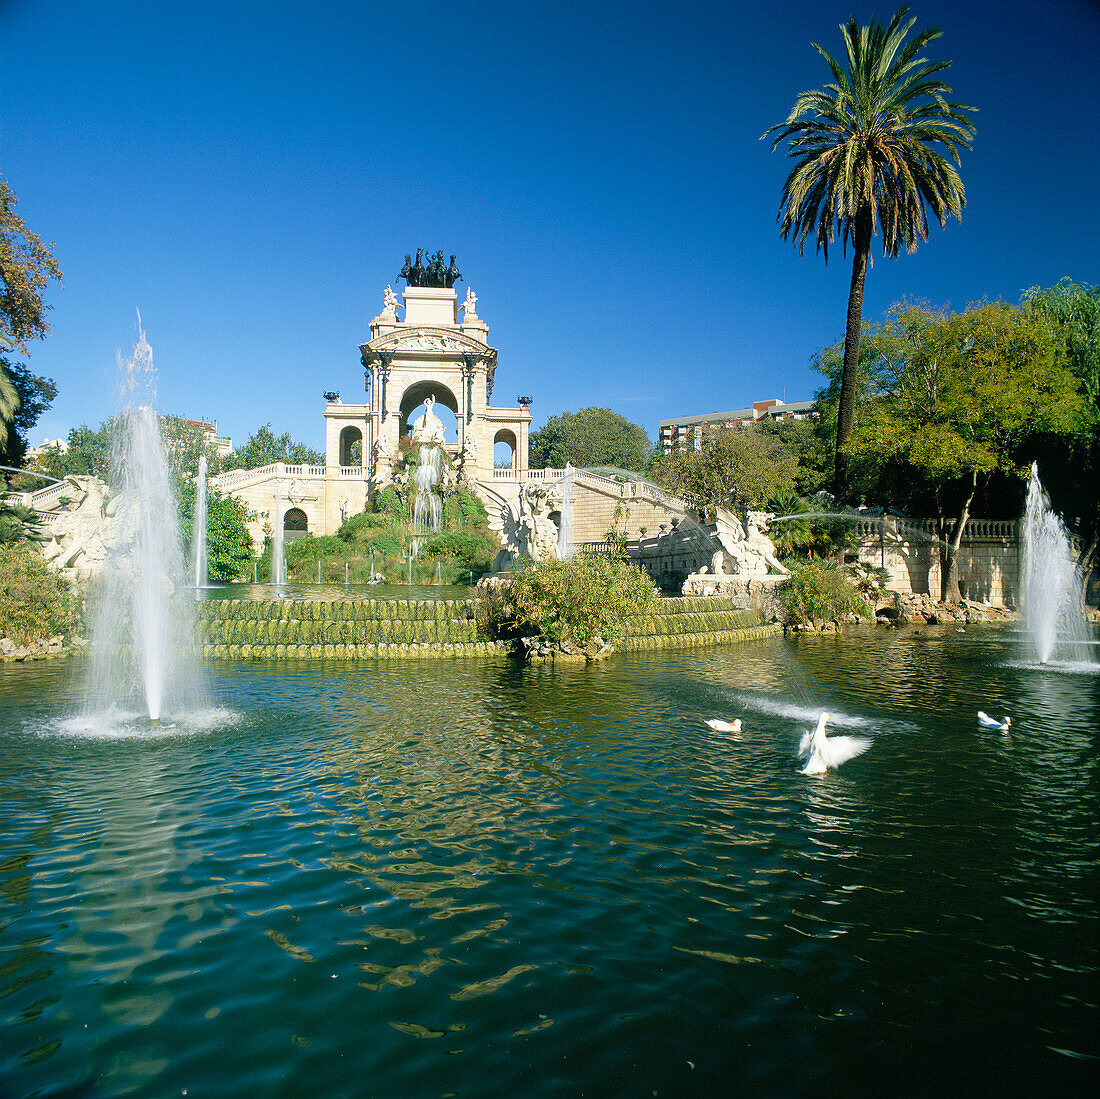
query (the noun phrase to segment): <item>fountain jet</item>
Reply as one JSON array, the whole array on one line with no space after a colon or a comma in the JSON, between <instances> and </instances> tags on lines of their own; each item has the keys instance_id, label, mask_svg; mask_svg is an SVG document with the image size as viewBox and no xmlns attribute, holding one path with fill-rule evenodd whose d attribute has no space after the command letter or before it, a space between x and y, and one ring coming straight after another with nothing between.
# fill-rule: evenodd
<instances>
[{"instance_id":1,"label":"fountain jet","mask_svg":"<svg viewBox=\"0 0 1100 1099\"><path fill-rule=\"evenodd\" d=\"M1085 629L1075 596L1080 589L1077 581L1076 558L1069 535L1060 519L1053 511L1039 481L1037 463L1032 464L1024 520L1024 573L1022 586L1024 619L1029 646L1040 663L1046 665L1058 646L1085 642Z\"/></svg>"},{"instance_id":2,"label":"fountain jet","mask_svg":"<svg viewBox=\"0 0 1100 1099\"><path fill-rule=\"evenodd\" d=\"M193 598L189 594L176 506L154 406L155 394L152 353L138 316L138 342L129 361L118 356L122 381L121 406L112 435L112 469L118 494L108 505L120 519L119 533L109 558L93 615L93 646L85 699L85 714L103 713L123 707L130 696L141 693L150 723L158 724L165 713L192 711L206 704L197 648Z\"/></svg>"}]
</instances>

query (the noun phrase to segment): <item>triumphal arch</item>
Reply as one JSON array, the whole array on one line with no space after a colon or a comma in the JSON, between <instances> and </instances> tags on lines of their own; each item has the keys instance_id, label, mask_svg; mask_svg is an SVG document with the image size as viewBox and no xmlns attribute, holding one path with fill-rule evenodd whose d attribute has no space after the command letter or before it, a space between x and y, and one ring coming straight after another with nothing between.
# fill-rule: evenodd
<instances>
[{"instance_id":1,"label":"triumphal arch","mask_svg":"<svg viewBox=\"0 0 1100 1099\"><path fill-rule=\"evenodd\" d=\"M498 352L488 344L488 326L476 313L476 296L470 288L461 302L451 280L457 273L452 256L452 268L433 280L426 273L419 280L407 261L408 281L400 302L391 287L385 288L382 312L370 322L371 340L360 346L367 400L363 405L344 405L330 402L325 411L327 464L345 466L351 453L361 453L362 470L372 490L389 483L403 441L410 436L409 426L429 399L454 413L454 434L443 441L456 469L470 482L491 482L494 475L494 450L504 442L511 453L511 477L521 480L527 471L528 438L531 416L526 406L498 407L490 406Z\"/></svg>"}]
</instances>

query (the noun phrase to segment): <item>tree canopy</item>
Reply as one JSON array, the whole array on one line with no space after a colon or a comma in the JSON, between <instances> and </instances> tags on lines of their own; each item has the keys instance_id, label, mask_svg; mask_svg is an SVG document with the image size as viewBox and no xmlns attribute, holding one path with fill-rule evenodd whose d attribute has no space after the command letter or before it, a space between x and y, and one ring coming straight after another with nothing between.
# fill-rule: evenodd
<instances>
[{"instance_id":1,"label":"tree canopy","mask_svg":"<svg viewBox=\"0 0 1100 1099\"><path fill-rule=\"evenodd\" d=\"M905 471L894 483L924 487L934 508L942 544L944 599L957 596L956 555L976 493L994 473L1018 477L1032 461L1030 443L1038 434L1070 434L1080 420L1081 406L1076 379L1060 353L1056 330L1037 311L1020 309L1002 302L986 302L956 314L911 304L896 306L881 325L869 326L862 360L862 398L846 450L865 473L889 474L890 469ZM836 354L820 358L818 364L836 364Z\"/></svg>"},{"instance_id":2,"label":"tree canopy","mask_svg":"<svg viewBox=\"0 0 1100 1099\"><path fill-rule=\"evenodd\" d=\"M741 510L761 507L777 493L793 490L798 469L798 453L775 435L762 433L752 428L746 430L714 429L706 431L700 451L674 451L658 462L657 480L664 487L686 500L703 515L712 516L716 507Z\"/></svg>"},{"instance_id":3,"label":"tree canopy","mask_svg":"<svg viewBox=\"0 0 1100 1099\"><path fill-rule=\"evenodd\" d=\"M236 449L222 461L223 470L242 469L254 469L278 462L294 465L323 465L325 461L323 454L293 440L288 432L276 437L269 422L257 429L243 446Z\"/></svg>"},{"instance_id":4,"label":"tree canopy","mask_svg":"<svg viewBox=\"0 0 1100 1099\"><path fill-rule=\"evenodd\" d=\"M7 357L0 355L0 374L6 375L14 391L17 403L12 411L7 439L0 446L0 464L15 467L21 466L27 449L30 433L39 418L51 405L57 394L57 387L52 379L35 375L22 363L10 361Z\"/></svg>"},{"instance_id":5,"label":"tree canopy","mask_svg":"<svg viewBox=\"0 0 1100 1099\"><path fill-rule=\"evenodd\" d=\"M797 161L784 183L778 217L782 238L792 237L801 255L811 234L827 262L829 245L839 233L843 247L853 246L853 265L848 304L842 378L837 408L835 487L840 496L848 495L846 442L851 431L855 406L864 285L873 236L880 235L884 256L896 257L902 246L911 253L928 235L928 209L943 227L949 215L960 218L966 194L957 169L961 149L970 149L975 130L966 113L974 109L948 99L951 90L937 75L950 66L950 61L929 62L920 52L942 33L939 28L927 28L906 42L915 20L904 21L908 8L901 6L885 28L875 20L861 28L853 18L841 28L846 54L846 67L814 42L834 77L823 89L801 92L785 122L770 128L763 136L775 135L773 150L788 141L788 155Z\"/></svg>"},{"instance_id":6,"label":"tree canopy","mask_svg":"<svg viewBox=\"0 0 1100 1099\"><path fill-rule=\"evenodd\" d=\"M529 460L531 468L563 468L567 462L579 467L610 466L633 471L642 470L651 444L644 429L607 408L587 407L571 413L550 417L544 427L531 434L529 440Z\"/></svg>"},{"instance_id":7,"label":"tree canopy","mask_svg":"<svg viewBox=\"0 0 1100 1099\"><path fill-rule=\"evenodd\" d=\"M0 351L16 351L27 354L29 340L45 337L50 330L44 316L49 307L42 301L42 294L52 280L61 281L62 273L52 254L53 244L45 245L15 212L17 200L4 179L0 178L0 274L3 284L0 294ZM0 446L7 446L8 425L14 420L23 393L9 375L10 364L6 358L0 361Z\"/></svg>"}]
</instances>

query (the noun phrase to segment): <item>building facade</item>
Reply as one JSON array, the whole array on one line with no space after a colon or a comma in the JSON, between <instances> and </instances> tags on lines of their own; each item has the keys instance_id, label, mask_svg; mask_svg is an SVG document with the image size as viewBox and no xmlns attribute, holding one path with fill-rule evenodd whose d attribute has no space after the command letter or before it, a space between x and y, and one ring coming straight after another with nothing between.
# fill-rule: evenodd
<instances>
[{"instance_id":1,"label":"building facade","mask_svg":"<svg viewBox=\"0 0 1100 1099\"><path fill-rule=\"evenodd\" d=\"M676 450L697 451L701 449L705 431L709 429L741 429L749 427L763 419L779 420L788 419L805 419L815 416L815 401L785 403L775 397L754 402L751 406L742 409L669 419L659 421L659 440L665 454Z\"/></svg>"}]
</instances>

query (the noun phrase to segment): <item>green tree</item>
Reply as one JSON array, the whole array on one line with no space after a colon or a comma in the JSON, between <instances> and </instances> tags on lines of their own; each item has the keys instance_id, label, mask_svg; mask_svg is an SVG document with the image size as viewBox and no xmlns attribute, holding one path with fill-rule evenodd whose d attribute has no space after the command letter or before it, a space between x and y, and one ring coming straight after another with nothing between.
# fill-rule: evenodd
<instances>
[{"instance_id":1,"label":"green tree","mask_svg":"<svg viewBox=\"0 0 1100 1099\"><path fill-rule=\"evenodd\" d=\"M22 466L28 444L29 434L40 417L51 405L57 394L57 387L52 379L34 375L24 364L12 361L0 354L0 374L5 375L13 388L17 403L12 412L6 441L0 445L0 464L15 467Z\"/></svg>"},{"instance_id":2,"label":"green tree","mask_svg":"<svg viewBox=\"0 0 1100 1099\"><path fill-rule=\"evenodd\" d=\"M1044 290L1036 286L1024 292L1022 299L1024 307L1041 315L1052 325L1064 358L1077 379L1081 403L1081 415L1066 447L1063 438L1052 440L1052 445L1041 447L1039 456L1043 477L1057 509L1076 526L1084 546L1080 561L1081 573L1086 583L1100 556L1100 287L1076 284L1066 277L1054 286Z\"/></svg>"},{"instance_id":3,"label":"green tree","mask_svg":"<svg viewBox=\"0 0 1100 1099\"><path fill-rule=\"evenodd\" d=\"M67 441L69 448L65 451L55 448L48 449L37 463L37 467L46 474L59 479L68 475L87 476L96 476L106 481L110 481L111 459L111 439L112 421L102 422L99 429L94 430L84 424L70 430Z\"/></svg>"},{"instance_id":4,"label":"green tree","mask_svg":"<svg viewBox=\"0 0 1100 1099\"><path fill-rule=\"evenodd\" d=\"M798 467L797 456L776 437L752 430L707 429L700 451L675 451L662 459L657 468L657 483L688 501L703 516L712 516L717 507L743 510L760 507L779 491L793 489Z\"/></svg>"},{"instance_id":5,"label":"green tree","mask_svg":"<svg viewBox=\"0 0 1100 1099\"><path fill-rule=\"evenodd\" d=\"M257 429L244 445L233 451L222 463L223 470L254 469L278 462L294 465L323 465L325 461L323 454L293 440L288 432L276 437L269 423Z\"/></svg>"},{"instance_id":6,"label":"green tree","mask_svg":"<svg viewBox=\"0 0 1100 1099\"><path fill-rule=\"evenodd\" d=\"M579 467L610 466L632 471L641 470L651 444L644 429L607 408L589 407L550 418L542 428L531 434L529 441L530 468L563 468L567 462Z\"/></svg>"},{"instance_id":7,"label":"green tree","mask_svg":"<svg viewBox=\"0 0 1100 1099\"><path fill-rule=\"evenodd\" d=\"M769 129L763 136L776 135L772 150L789 141L787 155L797 160L783 187L778 219L783 238L793 237L801 255L811 234L827 262L829 245L839 233L844 250L852 244L853 264L848 303L842 381L838 404L834 475L836 492L843 498L848 494L847 446L855 409L864 286L873 237L879 233L885 257L896 257L902 246L911 253L928 235L928 209L944 228L949 215L960 218L966 194L956 167L961 149L970 149L975 130L965 113L974 109L947 99L951 89L936 76L950 66L950 61L929 62L920 52L942 33L939 28L926 28L906 43L915 20L903 21L909 9L901 6L885 28L875 21L861 28L853 18L842 28L848 69L814 42L834 77L823 89L801 92L785 122Z\"/></svg>"},{"instance_id":8,"label":"green tree","mask_svg":"<svg viewBox=\"0 0 1100 1099\"><path fill-rule=\"evenodd\" d=\"M42 301L42 294L52 280L61 281L62 273L52 254L53 244L45 245L15 212L17 200L4 179L0 178L0 277L4 283L0 295L0 351L18 351L28 355L28 341L45 337L50 330L44 316L49 307ZM8 427L16 413L21 395L9 377L6 358L0 365L0 445L6 446Z\"/></svg>"},{"instance_id":9,"label":"green tree","mask_svg":"<svg viewBox=\"0 0 1100 1099\"><path fill-rule=\"evenodd\" d=\"M207 498L207 553L209 578L214 581L228 582L242 578L250 573L254 546L247 524L254 516L245 503L234 496L211 492ZM181 537L190 560L194 534L195 480L181 479L177 486Z\"/></svg>"},{"instance_id":10,"label":"green tree","mask_svg":"<svg viewBox=\"0 0 1100 1099\"><path fill-rule=\"evenodd\" d=\"M1076 379L1060 355L1054 330L1039 314L998 302L972 306L961 314L933 311L914 305L897 306L872 343L882 352L865 364L867 389L849 444L853 459L875 464L899 463L927 484L934 507L942 561L942 599L958 599L957 554L976 493L996 471L1020 477L1031 462L1022 444L1039 433L1065 434L1073 430L1081 413Z\"/></svg>"},{"instance_id":11,"label":"green tree","mask_svg":"<svg viewBox=\"0 0 1100 1099\"><path fill-rule=\"evenodd\" d=\"M221 461L209 436L187 420L171 416L162 416L159 421L160 434L165 455L171 474L181 480L189 479L193 481L197 477L199 457L206 456L208 473L212 475L220 471Z\"/></svg>"}]
</instances>

